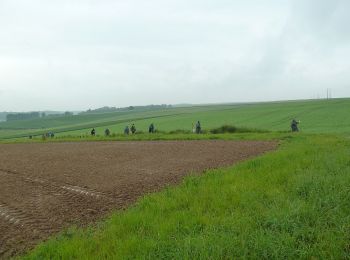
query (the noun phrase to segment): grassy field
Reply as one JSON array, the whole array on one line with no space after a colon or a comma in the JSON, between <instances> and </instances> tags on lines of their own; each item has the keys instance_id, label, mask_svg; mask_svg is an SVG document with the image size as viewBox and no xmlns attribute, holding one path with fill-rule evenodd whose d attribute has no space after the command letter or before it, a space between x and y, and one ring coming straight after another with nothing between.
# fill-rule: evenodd
<instances>
[{"instance_id":1,"label":"grassy field","mask_svg":"<svg viewBox=\"0 0 350 260\"><path fill-rule=\"evenodd\" d=\"M290 122L293 117L301 120L301 128L303 132L310 133L342 133L350 131L350 118L347 110L350 106L350 99L333 99L331 100L318 100L260 103L246 104L224 105L200 106L181 108L172 108L150 111L136 111L120 112L100 114L92 114L53 118L47 118L23 121L6 122L0 123L0 139L19 137L26 137L30 135L40 135L48 131L53 131L59 136L75 136L88 135L92 127L97 128L97 134L103 135L105 129L108 128L114 133L122 133L125 126L135 123L138 130L146 132L150 123L154 123L157 129L161 131L170 131L178 129L187 130L191 130L193 123L200 120L204 129L209 129L226 124L272 131L288 131Z\"/></svg>"},{"instance_id":2,"label":"grassy field","mask_svg":"<svg viewBox=\"0 0 350 260\"><path fill-rule=\"evenodd\" d=\"M326 259L347 259L350 255L350 238L349 234L350 222L350 140L340 136L328 135L280 134L281 146L277 151L226 169L211 170L199 177L188 177L180 186L169 188L159 193L147 196L127 210L115 213L97 226L86 229L71 229L41 245L27 255L24 259L148 259L211 259L250 258L279 259L283 258ZM220 138L231 138L229 134ZM259 134L255 134L254 138L259 138Z\"/></svg>"},{"instance_id":3,"label":"grassy field","mask_svg":"<svg viewBox=\"0 0 350 260\"><path fill-rule=\"evenodd\" d=\"M284 102L238 105L211 106L171 109L166 111L129 113L119 117L114 114L96 116L95 125L59 134L52 141L159 140L180 139L279 140L281 144L278 150L228 168L209 171L200 176L189 176L178 186L168 188L160 192L146 196L125 211L118 211L90 228L72 228L40 245L22 258L27 259L202 259L260 258L265 259L350 259L350 118L348 114L350 99ZM152 135L140 134L126 137L121 134L105 138L102 133L106 127L119 134L127 123L135 122L138 129L145 131L150 122L154 122L159 129L166 131L178 129L190 130L193 122L199 119L207 130L226 124L255 129L264 129L268 132L224 134L177 134L161 133ZM293 116L301 120L302 132L294 134L288 132L290 120ZM84 136L92 126L96 126L101 135L96 137ZM72 129L73 123L64 123L51 129ZM89 125L91 119L74 124L80 127ZM43 142L39 137L30 142ZM23 142L29 139L9 140Z\"/></svg>"}]
</instances>

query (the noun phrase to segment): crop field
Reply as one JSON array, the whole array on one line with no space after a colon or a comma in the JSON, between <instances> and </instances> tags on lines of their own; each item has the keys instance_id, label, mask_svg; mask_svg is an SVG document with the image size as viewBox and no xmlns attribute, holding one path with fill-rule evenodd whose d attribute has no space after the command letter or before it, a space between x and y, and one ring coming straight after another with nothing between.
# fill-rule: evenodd
<instances>
[{"instance_id":1,"label":"crop field","mask_svg":"<svg viewBox=\"0 0 350 260\"><path fill-rule=\"evenodd\" d=\"M135 111L0 123L0 226L0 255L5 258L12 255L25 259L225 259L233 258L266 259L350 259L350 118L349 113L350 99L321 100L202 106L175 108L153 111ZM224 125L236 126L240 131L232 133L209 133L213 129ZM139 133L125 137L122 132L125 125L135 123ZM198 135L190 133L193 122L201 120L205 133ZM290 133L289 128L292 117L301 120L299 133ZM55 131L55 138L43 140L40 135L47 131ZM159 132L154 134L146 134L148 125L153 122ZM88 136L92 126L97 129L97 137ZM104 128L109 128L114 135L103 137ZM26 136L36 135L32 140Z\"/></svg>"},{"instance_id":2,"label":"crop field","mask_svg":"<svg viewBox=\"0 0 350 260\"><path fill-rule=\"evenodd\" d=\"M44 144L16 144L0 146L0 174L2 181L0 185L0 241L1 247L0 256L8 256L16 252L20 252L27 248L70 225L90 223L114 209L119 209L128 205L144 194L158 190L166 185L177 183L187 174L213 168L227 166L276 148L276 142L258 142L192 141L188 142L180 141L170 141L168 142L132 142L74 143ZM22 154L19 161L17 155Z\"/></svg>"},{"instance_id":3,"label":"crop field","mask_svg":"<svg viewBox=\"0 0 350 260\"><path fill-rule=\"evenodd\" d=\"M219 105L172 108L152 111L134 111L97 114L89 114L55 118L43 118L34 120L5 122L0 123L0 140L16 137L27 137L30 135L40 135L49 131L55 132L58 137L71 136L84 136L89 135L91 129L95 127L98 135L103 135L106 128L110 129L112 133L119 134L123 133L125 126L135 122L137 130L143 132L147 132L149 124L153 122L158 130L167 132L177 130L192 130L192 126L196 121L201 120L204 131L224 125L233 125L239 127L246 127L256 129L272 131L289 131L289 126L290 122L294 117L301 121L301 128L303 132L310 133L342 133L350 131L350 119L346 108L350 106L350 99L333 99L331 100L318 100L263 103Z\"/></svg>"}]
</instances>

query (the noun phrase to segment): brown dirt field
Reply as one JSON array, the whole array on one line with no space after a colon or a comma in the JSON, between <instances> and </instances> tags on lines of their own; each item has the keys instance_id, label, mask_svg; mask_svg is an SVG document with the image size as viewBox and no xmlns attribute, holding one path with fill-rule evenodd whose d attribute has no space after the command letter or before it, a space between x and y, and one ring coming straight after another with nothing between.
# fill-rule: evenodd
<instances>
[{"instance_id":1,"label":"brown dirt field","mask_svg":"<svg viewBox=\"0 0 350 260\"><path fill-rule=\"evenodd\" d=\"M249 141L147 141L143 142L92 142L70 143L20 144L6 144L0 145L0 258L4 258L24 252L50 236L72 225L86 225L104 217L111 211L125 207L147 193L156 191L167 185L177 183L191 172L200 173L208 169L233 165L236 162L253 157L276 148L277 142Z\"/></svg>"}]
</instances>

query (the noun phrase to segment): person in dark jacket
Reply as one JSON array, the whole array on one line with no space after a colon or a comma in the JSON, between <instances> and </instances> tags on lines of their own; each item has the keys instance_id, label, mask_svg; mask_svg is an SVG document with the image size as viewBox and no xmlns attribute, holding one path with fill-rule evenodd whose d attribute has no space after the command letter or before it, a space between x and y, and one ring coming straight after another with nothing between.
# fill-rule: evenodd
<instances>
[{"instance_id":1,"label":"person in dark jacket","mask_svg":"<svg viewBox=\"0 0 350 260\"><path fill-rule=\"evenodd\" d=\"M96 130L93 128L91 131L91 136L95 136L96 134Z\"/></svg>"},{"instance_id":2,"label":"person in dark jacket","mask_svg":"<svg viewBox=\"0 0 350 260\"><path fill-rule=\"evenodd\" d=\"M199 120L196 124L196 133L199 134L201 133L201 125Z\"/></svg>"},{"instance_id":3,"label":"person in dark jacket","mask_svg":"<svg viewBox=\"0 0 350 260\"><path fill-rule=\"evenodd\" d=\"M154 129L154 125L152 122L151 125L149 127L149 133L154 133L155 127Z\"/></svg>"},{"instance_id":4,"label":"person in dark jacket","mask_svg":"<svg viewBox=\"0 0 350 260\"><path fill-rule=\"evenodd\" d=\"M105 129L105 136L110 136L110 131L107 127L107 129Z\"/></svg>"},{"instance_id":5,"label":"person in dark jacket","mask_svg":"<svg viewBox=\"0 0 350 260\"><path fill-rule=\"evenodd\" d=\"M132 124L131 129L132 134L135 134L136 132L136 128L134 124Z\"/></svg>"},{"instance_id":6,"label":"person in dark jacket","mask_svg":"<svg viewBox=\"0 0 350 260\"><path fill-rule=\"evenodd\" d=\"M292 132L298 132L299 130L298 126L299 122L300 121L296 121L294 118L291 123L291 128Z\"/></svg>"}]
</instances>

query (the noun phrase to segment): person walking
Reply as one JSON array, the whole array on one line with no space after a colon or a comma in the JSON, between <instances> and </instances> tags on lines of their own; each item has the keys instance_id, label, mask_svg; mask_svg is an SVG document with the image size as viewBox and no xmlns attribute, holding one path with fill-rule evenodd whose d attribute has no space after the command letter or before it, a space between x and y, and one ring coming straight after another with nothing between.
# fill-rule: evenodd
<instances>
[{"instance_id":1,"label":"person walking","mask_svg":"<svg viewBox=\"0 0 350 260\"><path fill-rule=\"evenodd\" d=\"M199 120L196 124L196 133L199 134L201 133L201 125Z\"/></svg>"},{"instance_id":2,"label":"person walking","mask_svg":"<svg viewBox=\"0 0 350 260\"><path fill-rule=\"evenodd\" d=\"M124 134L127 135L129 135L130 131L129 126L126 126L124 130Z\"/></svg>"},{"instance_id":3,"label":"person walking","mask_svg":"<svg viewBox=\"0 0 350 260\"><path fill-rule=\"evenodd\" d=\"M134 124L132 124L131 129L131 133L134 134L136 133L136 128Z\"/></svg>"},{"instance_id":4,"label":"person walking","mask_svg":"<svg viewBox=\"0 0 350 260\"><path fill-rule=\"evenodd\" d=\"M192 123L192 133L196 133L196 128L194 123Z\"/></svg>"},{"instance_id":5,"label":"person walking","mask_svg":"<svg viewBox=\"0 0 350 260\"><path fill-rule=\"evenodd\" d=\"M294 118L291 123L291 131L294 132L299 132L298 123L299 125L300 121L296 121Z\"/></svg>"},{"instance_id":6,"label":"person walking","mask_svg":"<svg viewBox=\"0 0 350 260\"><path fill-rule=\"evenodd\" d=\"M152 122L151 125L149 127L149 133L154 133L155 127L154 129L154 125Z\"/></svg>"},{"instance_id":7,"label":"person walking","mask_svg":"<svg viewBox=\"0 0 350 260\"><path fill-rule=\"evenodd\" d=\"M95 136L96 135L96 131L94 127L91 131L91 136Z\"/></svg>"}]
</instances>

